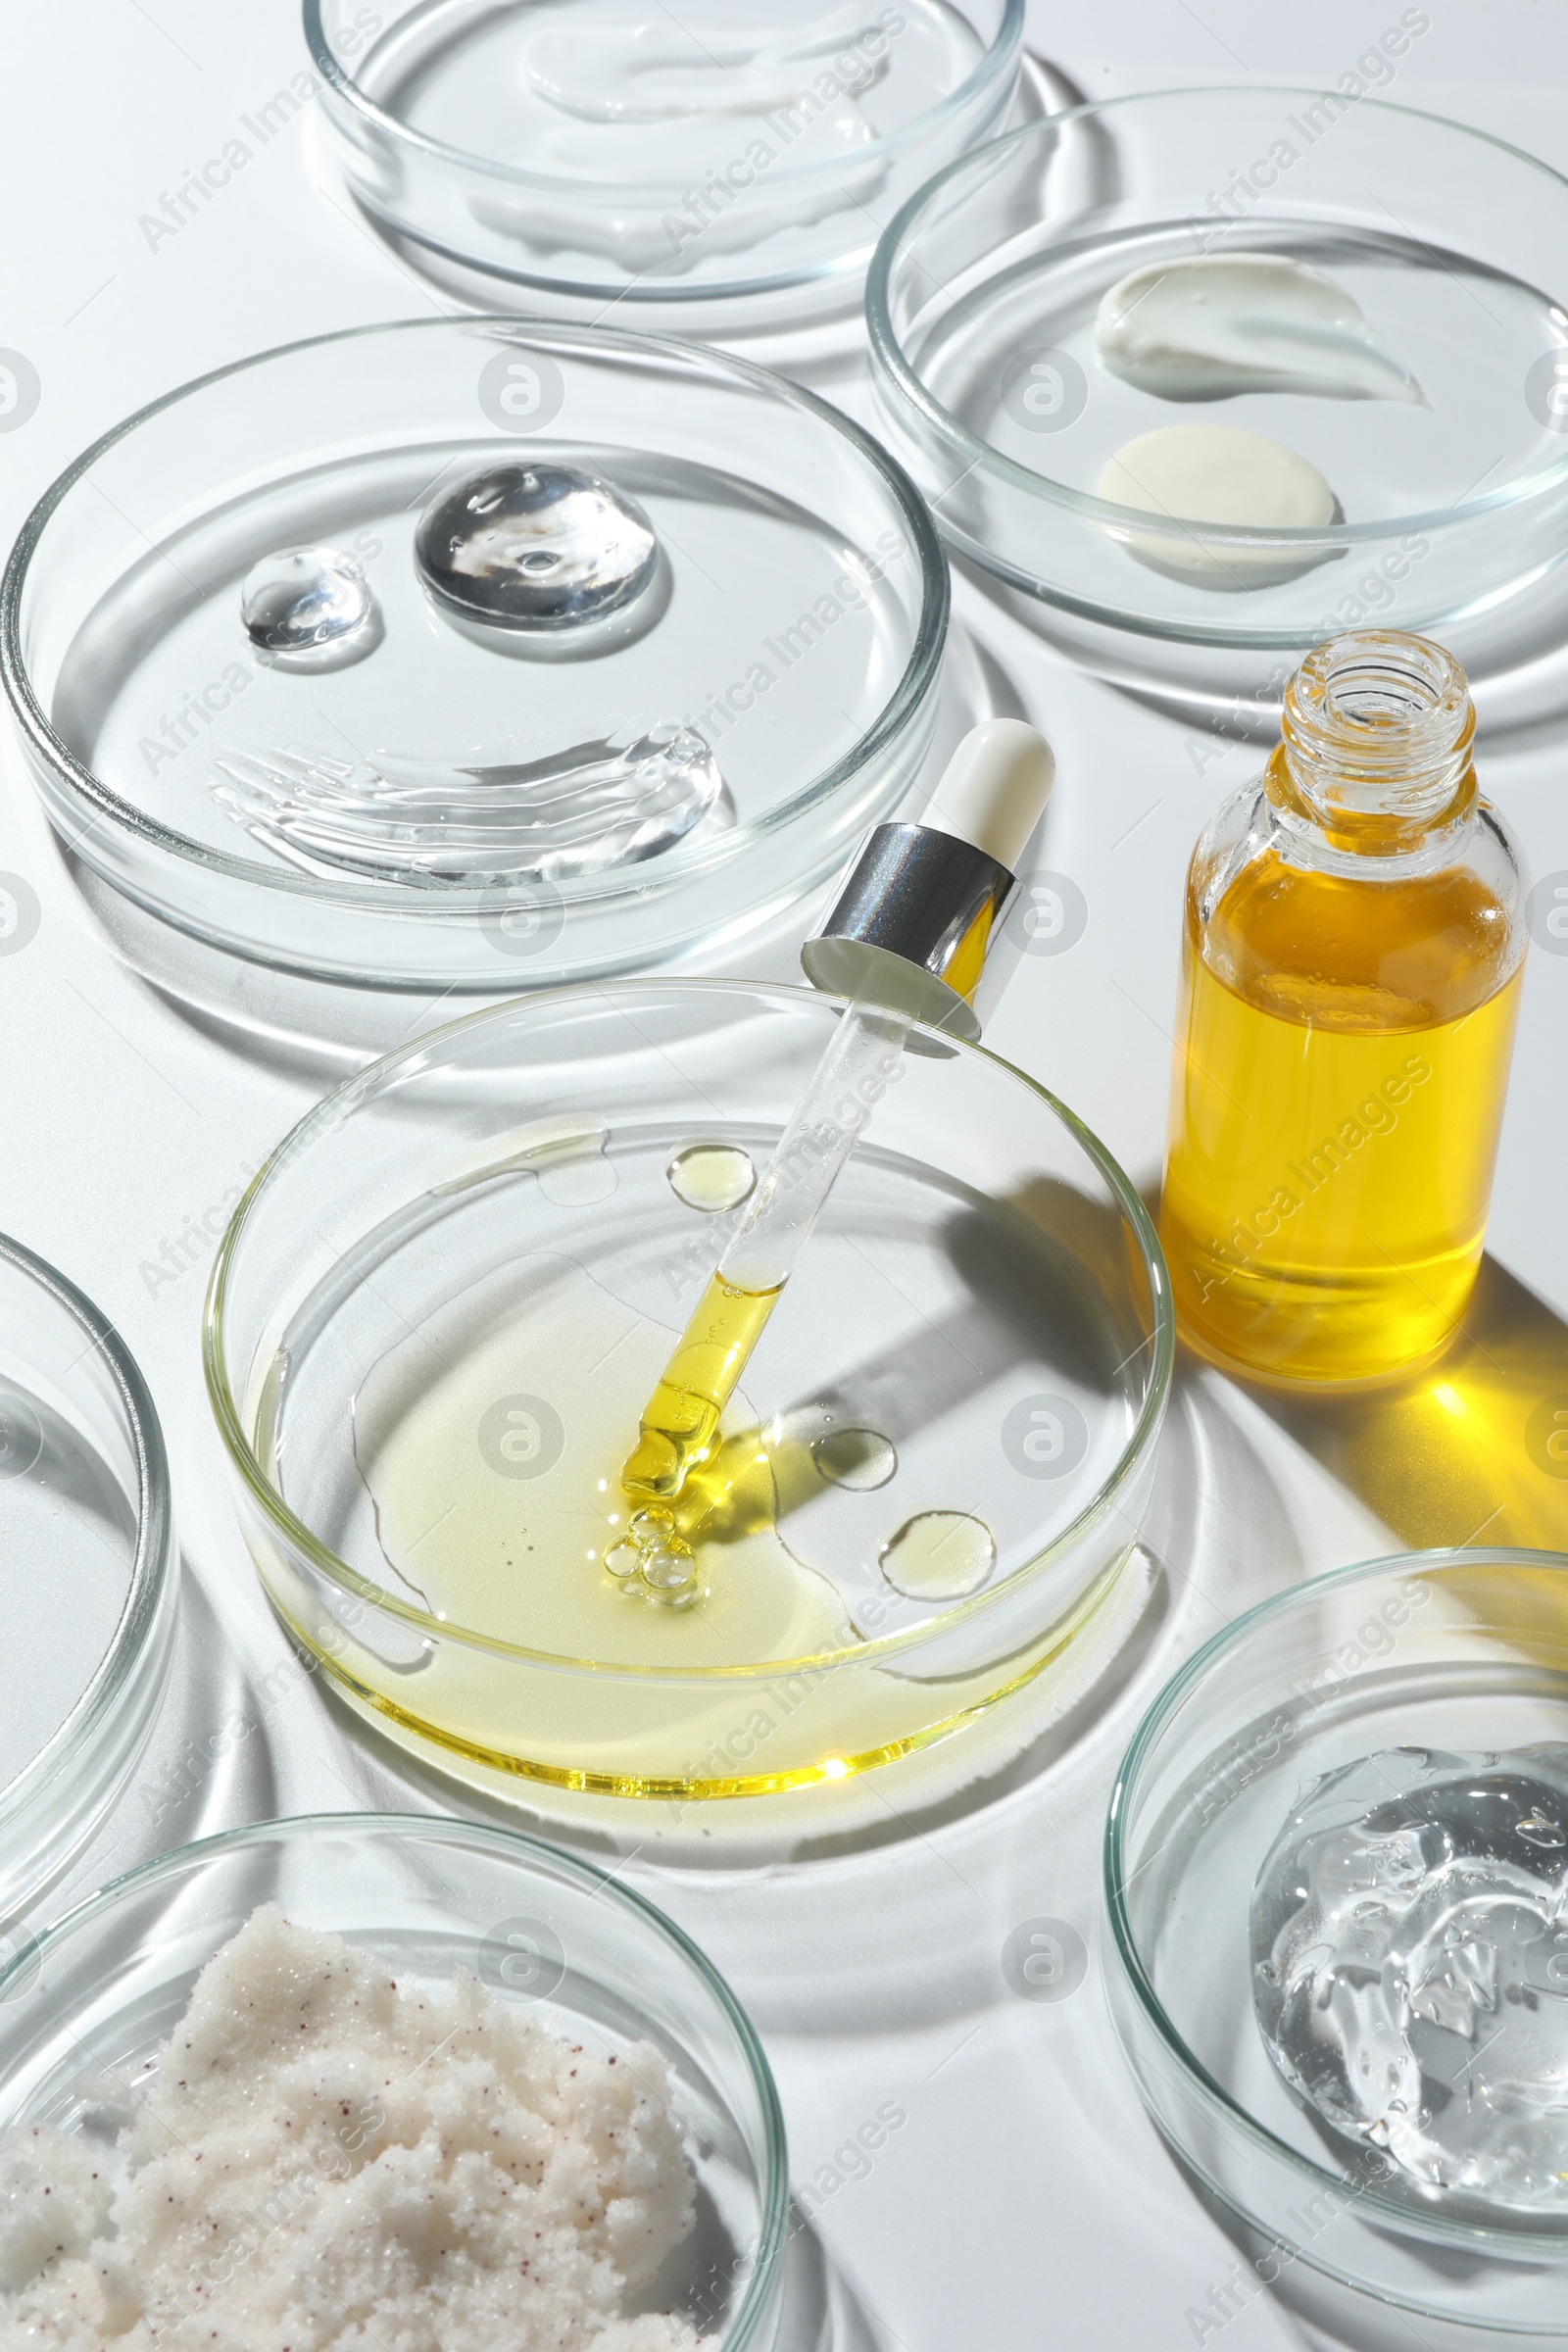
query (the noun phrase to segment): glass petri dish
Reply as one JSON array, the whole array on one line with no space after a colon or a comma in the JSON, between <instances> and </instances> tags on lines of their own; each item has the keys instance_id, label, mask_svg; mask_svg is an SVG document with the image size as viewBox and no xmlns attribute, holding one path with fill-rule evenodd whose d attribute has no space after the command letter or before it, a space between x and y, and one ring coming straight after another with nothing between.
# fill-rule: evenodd
<instances>
[{"instance_id":1,"label":"glass petri dish","mask_svg":"<svg viewBox=\"0 0 1568 2352\"><path fill-rule=\"evenodd\" d=\"M7 1629L0 1677L0 1927L25 1908L73 1860L117 1800L142 1753L162 1701L172 1654L178 1572L167 1459L156 1412L136 1366L111 1325L67 1279L16 1241L0 1235L0 1580Z\"/></svg>"},{"instance_id":2,"label":"glass petri dish","mask_svg":"<svg viewBox=\"0 0 1568 2352\"><path fill-rule=\"evenodd\" d=\"M902 0L897 9L828 0L695 0L675 18L647 0L558 0L546 11L516 0L400 0L371 19L351 0L305 0L304 30L349 187L382 225L446 259L528 289L530 309L584 317L613 301L627 320L651 323L678 313L703 332L722 306L753 322L855 300L882 220L936 167L1002 125L1019 77L1024 0Z\"/></svg>"},{"instance_id":3,"label":"glass petri dish","mask_svg":"<svg viewBox=\"0 0 1568 2352\"><path fill-rule=\"evenodd\" d=\"M28 1943L0 1976L0 2133L35 2125L96 2133L182 2017L196 1974L262 1903L276 1903L295 1925L332 1933L395 1965L399 1979L444 1990L462 1969L531 2008L552 2031L606 2055L646 2039L662 2053L699 2185L701 2225L680 2252L681 2275L661 2274L660 2288L723 2352L769 2352L777 2334L789 2188L784 2126L769 2066L744 2011L705 1955L660 1911L595 1869L515 1832L421 1815L355 1814L304 1817L244 1828L180 1848L112 1883ZM535 1983L525 1952L546 1978Z\"/></svg>"},{"instance_id":4,"label":"glass petri dish","mask_svg":"<svg viewBox=\"0 0 1568 2352\"><path fill-rule=\"evenodd\" d=\"M929 494L948 544L1035 604L1115 639L1114 659L1187 677L1181 647L1290 653L1369 620L1438 634L1509 604L1531 595L1562 560L1568 470L1558 369L1568 376L1568 329L1558 261L1568 226L1568 180L1521 151L1470 128L1365 98L1289 88L1198 89L1144 94L1076 108L1019 130L947 167L905 206L882 239L866 286L873 376L890 442ZM1330 397L1303 390L1250 390L1211 399L1165 398L1114 375L1096 355L1096 318L1102 295L1129 272L1154 265L1262 251L1327 270L1419 385L1423 398ZM1131 439L1164 427L1232 426L1281 442L1318 468L1338 503L1322 526L1262 530L1204 523L1195 578L1193 525L1098 495L1105 463Z\"/></svg>"},{"instance_id":5,"label":"glass petri dish","mask_svg":"<svg viewBox=\"0 0 1568 2352\"><path fill-rule=\"evenodd\" d=\"M638 981L516 1002L386 1058L327 1098L279 1146L236 1212L215 1264L204 1339L209 1394L229 1456L244 1537L279 1615L380 1728L485 1788L530 1782L610 1796L739 1797L837 1781L958 1732L1059 1656L1111 1592L1139 1538L1172 1366L1166 1273L1144 1205L1102 1147L1046 1092L990 1054L920 1033L832 1196L725 1416L706 1525L692 1539L696 1606L666 1606L624 1568L629 1516L616 1476L649 1394L718 1258L740 1161L763 1165L832 1033L840 1006L808 992L733 983Z\"/></svg>"},{"instance_id":6,"label":"glass petri dish","mask_svg":"<svg viewBox=\"0 0 1568 2352\"><path fill-rule=\"evenodd\" d=\"M220 1011L242 1002L266 969L362 997L369 990L405 992L394 1039L413 1027L407 998L499 996L742 946L828 875L909 786L931 733L950 603L945 559L917 493L874 442L835 411L766 372L713 352L613 332L443 318L357 330L272 351L203 378L124 421L61 475L23 527L0 593L0 669L45 806L95 904L131 911L126 953L179 994L186 966L159 963L157 932L215 951L220 969L189 981ZM491 467L591 470L642 513L658 546L646 591L580 627L478 625L426 589L414 553L416 525L445 493ZM268 558L310 551L313 569L302 609L323 630L363 610L361 626L294 653L252 642L241 594ZM564 831L540 845L509 837L548 792L563 800Z\"/></svg>"},{"instance_id":7,"label":"glass petri dish","mask_svg":"<svg viewBox=\"0 0 1568 2352\"><path fill-rule=\"evenodd\" d=\"M1139 1727L1112 1792L1104 1844L1104 1884L1115 1960L1106 1980L1122 2047L1152 2118L1191 2178L1232 2216L1259 2277L1349 2342L1391 2341L1403 2323L1381 2331L1375 2303L1409 2317L1444 2346L1473 2340L1467 2329L1559 2341L1568 2277L1568 2228L1456 2217L1405 2190L1368 2144L1361 2170L1291 2094L1267 2051L1253 2010L1248 1912L1256 1873L1298 1799L1318 1775L1395 1746L1487 1752L1568 1737L1568 1554L1480 1546L1388 1557L1316 1578L1263 1603L1217 1636L1168 1683Z\"/></svg>"}]
</instances>

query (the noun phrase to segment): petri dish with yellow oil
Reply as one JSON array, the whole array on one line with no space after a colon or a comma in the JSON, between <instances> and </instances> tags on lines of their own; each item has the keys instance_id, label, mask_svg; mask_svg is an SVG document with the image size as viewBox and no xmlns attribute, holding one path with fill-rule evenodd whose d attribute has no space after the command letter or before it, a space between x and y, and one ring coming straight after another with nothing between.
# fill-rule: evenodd
<instances>
[{"instance_id":1,"label":"petri dish with yellow oil","mask_svg":"<svg viewBox=\"0 0 1568 2352\"><path fill-rule=\"evenodd\" d=\"M236 1213L215 1266L205 1336L209 1392L231 1463L244 1536L274 1606L351 1699L395 1737L492 1786L495 1774L617 1796L734 1797L836 1781L962 1730L1059 1656L1107 1595L1138 1542L1170 1378L1172 1336L1165 1271L1144 1205L1104 1148L1042 1088L989 1053L915 1032L796 1270L768 1316L707 1457L669 1507L624 1492L619 1479L645 1404L843 1008L809 991L720 981L634 981L524 1001L470 1018L379 1061L329 1096L281 1143Z\"/></svg>"}]
</instances>

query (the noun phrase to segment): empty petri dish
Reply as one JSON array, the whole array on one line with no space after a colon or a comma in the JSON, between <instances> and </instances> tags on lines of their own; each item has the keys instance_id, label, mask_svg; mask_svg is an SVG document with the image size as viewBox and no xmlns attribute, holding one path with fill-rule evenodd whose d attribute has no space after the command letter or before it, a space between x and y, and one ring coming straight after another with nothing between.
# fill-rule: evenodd
<instances>
[{"instance_id":1,"label":"empty petri dish","mask_svg":"<svg viewBox=\"0 0 1568 2352\"><path fill-rule=\"evenodd\" d=\"M1467 662L1489 659L1494 638L1520 660L1520 598L1531 597L1531 635L1545 627L1542 582L1560 557L1568 484L1559 389L1568 371L1558 258L1568 229L1568 180L1513 147L1460 124L1343 93L1240 87L1153 92L1075 108L1008 134L940 172L886 230L866 284L873 376L890 442L930 496L949 544L1023 596L1044 630L1113 670L1169 677L1185 694L1267 680L1269 660L1379 615L1461 643ZM1348 335L1310 318L1294 339L1300 369L1292 381L1187 380L1106 362L1098 321L1104 298L1137 271L1141 288L1174 266L1200 296L1198 270L1261 255L1319 273L1363 321ZM1284 447L1324 479L1336 505L1328 520L1202 525L1101 493L1107 466L1144 435L1222 427ZM1209 308L1262 300L1210 278ZM1277 324L1253 312L1240 320L1244 340Z\"/></svg>"},{"instance_id":2,"label":"empty petri dish","mask_svg":"<svg viewBox=\"0 0 1568 2352\"><path fill-rule=\"evenodd\" d=\"M613 332L440 319L359 330L265 354L179 390L111 432L59 479L24 525L8 570L3 673L39 786L88 894L130 958L174 993L234 1018L283 977L335 988L352 1012L372 990L394 992L385 1037L409 1034L407 992L483 999L722 951L726 961L822 881L909 787L932 735L950 601L945 560L921 501L875 442L832 409L776 377L718 353ZM337 644L281 654L252 641L242 591L258 565L277 557L286 589L301 558L373 600L374 627Z\"/></svg>"},{"instance_id":3,"label":"empty petri dish","mask_svg":"<svg viewBox=\"0 0 1568 2352\"><path fill-rule=\"evenodd\" d=\"M612 301L638 325L682 311L687 324L721 308L794 317L856 298L876 226L934 169L1003 124L1019 76L1024 0L904 0L897 10L841 0L690 0L676 16L648 0L558 0L546 11L518 0L399 0L367 24L357 0L306 0L303 23L340 160L353 190L386 228L436 255L527 289L530 310L587 317Z\"/></svg>"},{"instance_id":4,"label":"empty petri dish","mask_svg":"<svg viewBox=\"0 0 1568 2352\"><path fill-rule=\"evenodd\" d=\"M1060 1656L1118 1586L1148 1501L1173 1358L1165 1269L1141 1200L1104 1150L1040 1087L975 1048L908 1056L833 1192L719 1427L717 1447L677 1501L639 1506L618 1485L643 1408L712 1271L722 1235L671 1187L670 1159L722 1109L726 1145L764 1166L842 1009L816 993L728 982L641 980L515 1002L388 1057L325 1100L278 1149L221 1245L206 1319L209 1391L232 1466L244 1536L274 1606L370 1720L454 1772L503 1792L530 1781L608 1795L727 1797L832 1782L952 1734ZM612 1185L545 1188L533 1137L560 1137L575 1121Z\"/></svg>"},{"instance_id":5,"label":"empty petri dish","mask_svg":"<svg viewBox=\"0 0 1568 2352\"><path fill-rule=\"evenodd\" d=\"M21 1910L70 1863L117 1799L143 1750L163 1698L172 1656L178 1573L167 1464L159 1423L138 1370L111 1326L66 1279L20 1245L0 1235L0 1583L7 1636L0 1656L0 1925Z\"/></svg>"}]
</instances>

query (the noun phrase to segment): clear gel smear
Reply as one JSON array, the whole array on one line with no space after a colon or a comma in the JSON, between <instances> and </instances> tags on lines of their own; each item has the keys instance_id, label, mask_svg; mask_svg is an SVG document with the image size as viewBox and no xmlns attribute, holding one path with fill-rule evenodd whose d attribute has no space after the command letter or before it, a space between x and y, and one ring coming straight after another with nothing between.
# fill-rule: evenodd
<instances>
[{"instance_id":1,"label":"clear gel smear","mask_svg":"<svg viewBox=\"0 0 1568 2352\"><path fill-rule=\"evenodd\" d=\"M1568 2214L1568 1744L1552 1743L1491 1754L1391 1749L1326 1774L1302 1795L1260 1870L1250 1909L1254 2008L1268 2050L1288 2082L1339 2133L1381 2149L1427 2198L1483 2203L1534 2216Z\"/></svg>"}]
</instances>

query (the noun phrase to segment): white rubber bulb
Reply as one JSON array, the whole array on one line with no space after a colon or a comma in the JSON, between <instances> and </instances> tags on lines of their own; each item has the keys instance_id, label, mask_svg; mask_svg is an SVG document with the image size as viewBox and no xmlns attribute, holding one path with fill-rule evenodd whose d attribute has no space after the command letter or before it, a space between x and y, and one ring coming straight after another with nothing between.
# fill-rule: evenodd
<instances>
[{"instance_id":1,"label":"white rubber bulb","mask_svg":"<svg viewBox=\"0 0 1568 2352\"><path fill-rule=\"evenodd\" d=\"M1041 734L1025 722L1001 716L984 722L964 737L954 754L920 820L926 826L965 840L1012 872L1049 800L1054 779L1054 755Z\"/></svg>"}]
</instances>

